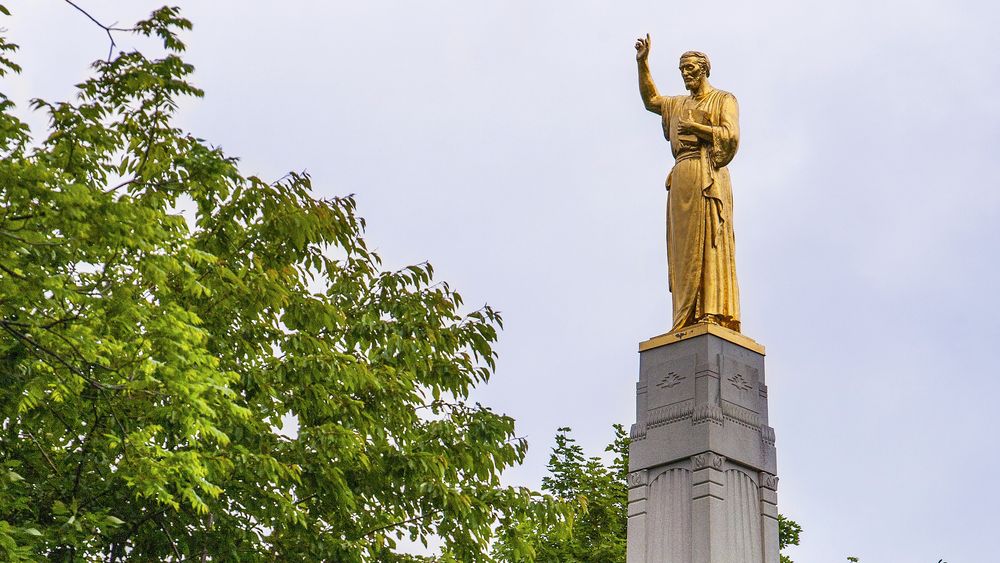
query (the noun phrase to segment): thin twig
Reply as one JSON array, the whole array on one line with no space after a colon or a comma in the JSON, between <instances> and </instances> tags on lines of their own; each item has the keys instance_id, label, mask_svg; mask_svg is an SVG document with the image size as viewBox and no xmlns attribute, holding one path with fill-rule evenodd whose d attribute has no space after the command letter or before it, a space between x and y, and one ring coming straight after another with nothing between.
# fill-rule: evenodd
<instances>
[{"instance_id":1,"label":"thin twig","mask_svg":"<svg viewBox=\"0 0 1000 563\"><path fill-rule=\"evenodd\" d=\"M209 560L208 545L207 540L203 545L200 559L201 563L205 563ZM210 512L207 519L207 527L208 531L211 531L214 525L214 514Z\"/></svg>"},{"instance_id":2,"label":"thin twig","mask_svg":"<svg viewBox=\"0 0 1000 563\"><path fill-rule=\"evenodd\" d=\"M420 515L403 521L395 522L374 528L371 529L363 533L358 539L367 537L367 536L393 528L404 525L422 521L433 517L443 513L443 509L436 509L427 514Z\"/></svg>"},{"instance_id":3,"label":"thin twig","mask_svg":"<svg viewBox=\"0 0 1000 563\"><path fill-rule=\"evenodd\" d=\"M25 328L34 328L39 327L47 330L54 327L80 319L81 315L78 314L70 317L54 320L46 324L42 324L7 320L3 321L10 326L17 326Z\"/></svg>"},{"instance_id":4,"label":"thin twig","mask_svg":"<svg viewBox=\"0 0 1000 563\"><path fill-rule=\"evenodd\" d=\"M118 426L122 434L121 438L122 444L122 455L125 462L128 462L127 442L128 436L128 432L123 424L116 414L112 403L109 402L108 406L110 414Z\"/></svg>"},{"instance_id":5,"label":"thin twig","mask_svg":"<svg viewBox=\"0 0 1000 563\"><path fill-rule=\"evenodd\" d=\"M156 522L167 537L169 541L173 551L178 561L182 561L183 557L180 552L174 540L169 532L158 515L154 515L152 519Z\"/></svg>"},{"instance_id":6,"label":"thin twig","mask_svg":"<svg viewBox=\"0 0 1000 563\"><path fill-rule=\"evenodd\" d=\"M0 270L1 270L11 276L22 280L26 280L28 279L24 276L15 272L2 264L0 264Z\"/></svg>"},{"instance_id":7,"label":"thin twig","mask_svg":"<svg viewBox=\"0 0 1000 563\"><path fill-rule=\"evenodd\" d=\"M25 432L31 440L37 447L44 457L49 466L52 468L55 473L61 476L61 472L59 470L55 465L40 443L28 429L24 429Z\"/></svg>"},{"instance_id":8,"label":"thin twig","mask_svg":"<svg viewBox=\"0 0 1000 563\"><path fill-rule=\"evenodd\" d=\"M167 510L167 506L158 510L150 512L134 523L130 529L126 532L117 534L114 539L110 562L116 563L118 559L123 553L125 549L125 542L143 525L150 520Z\"/></svg>"},{"instance_id":9,"label":"thin twig","mask_svg":"<svg viewBox=\"0 0 1000 563\"><path fill-rule=\"evenodd\" d=\"M0 321L0 327L16 338L40 351L44 353L85 381L94 388L108 390L120 390L126 387L122 385L112 385L104 384L90 377L74 366L69 363L56 353L48 349L30 337L12 329L10 325L5 321ZM109 371L114 371L102 366L97 366ZM38 357L43 361L42 357Z\"/></svg>"},{"instance_id":10,"label":"thin twig","mask_svg":"<svg viewBox=\"0 0 1000 563\"><path fill-rule=\"evenodd\" d=\"M115 186L109 188L103 191L105 193L110 193L115 191L121 188L133 183L138 180L137 176L132 178L124 181Z\"/></svg>"},{"instance_id":11,"label":"thin twig","mask_svg":"<svg viewBox=\"0 0 1000 563\"><path fill-rule=\"evenodd\" d=\"M110 62L116 42L115 41L112 32L115 31L133 31L132 29L124 28L120 28L103 24L86 11L71 0L63 0L77 10L106 32L107 35L110 42L107 60Z\"/></svg>"},{"instance_id":12,"label":"thin twig","mask_svg":"<svg viewBox=\"0 0 1000 563\"><path fill-rule=\"evenodd\" d=\"M5 216L3 219L4 222L11 221L20 221L30 219L36 217L36 214L26 214L28 215L10 216Z\"/></svg>"},{"instance_id":13,"label":"thin twig","mask_svg":"<svg viewBox=\"0 0 1000 563\"><path fill-rule=\"evenodd\" d=\"M90 439L99 426L103 419L98 412L96 400L93 404L94 410L94 422L81 443L81 458L79 462L75 473L72 498L76 499L79 489L83 470L87 460L87 451L90 444Z\"/></svg>"},{"instance_id":14,"label":"thin twig","mask_svg":"<svg viewBox=\"0 0 1000 563\"><path fill-rule=\"evenodd\" d=\"M47 241L41 242L32 242L13 234L6 230L0 230L0 233L13 239L28 245L39 246L58 246L66 243L52 242Z\"/></svg>"}]
</instances>

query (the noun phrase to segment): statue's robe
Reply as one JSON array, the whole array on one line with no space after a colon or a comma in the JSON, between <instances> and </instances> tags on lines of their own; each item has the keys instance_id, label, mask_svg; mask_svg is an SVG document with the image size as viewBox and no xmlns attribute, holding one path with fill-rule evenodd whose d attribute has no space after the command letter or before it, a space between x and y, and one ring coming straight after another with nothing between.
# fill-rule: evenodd
<instances>
[{"instance_id":1,"label":"statue's robe","mask_svg":"<svg viewBox=\"0 0 1000 563\"><path fill-rule=\"evenodd\" d=\"M664 134L669 142L676 162L667 178L667 252L669 271L669 283L673 304L673 331L700 322L713 322L737 331L740 327L739 297L735 270L734 235L732 216L732 192L730 176L726 166L734 157L738 144L738 107L735 97L730 93L714 89L700 98L687 95L662 98L662 118ZM683 117L709 125L712 131L712 142L677 133L677 123Z\"/></svg>"}]
</instances>

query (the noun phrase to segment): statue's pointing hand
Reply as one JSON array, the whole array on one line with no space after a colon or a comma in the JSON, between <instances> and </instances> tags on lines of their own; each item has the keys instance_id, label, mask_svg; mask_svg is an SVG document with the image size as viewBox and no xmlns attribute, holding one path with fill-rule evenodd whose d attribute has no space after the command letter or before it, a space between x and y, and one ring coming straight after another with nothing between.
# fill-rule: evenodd
<instances>
[{"instance_id":1,"label":"statue's pointing hand","mask_svg":"<svg viewBox=\"0 0 1000 563\"><path fill-rule=\"evenodd\" d=\"M647 59L649 52L651 40L650 39L650 35L647 33L645 38L639 37L635 44L635 48L637 52L636 57L637 61L644 61Z\"/></svg>"}]
</instances>

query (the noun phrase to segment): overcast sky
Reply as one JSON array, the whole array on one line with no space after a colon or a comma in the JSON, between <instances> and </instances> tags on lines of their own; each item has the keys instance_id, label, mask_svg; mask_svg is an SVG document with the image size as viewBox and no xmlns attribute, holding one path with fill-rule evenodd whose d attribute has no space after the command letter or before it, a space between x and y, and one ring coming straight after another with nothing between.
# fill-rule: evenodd
<instances>
[{"instance_id":1,"label":"overcast sky","mask_svg":"<svg viewBox=\"0 0 1000 563\"><path fill-rule=\"evenodd\" d=\"M672 160L657 117L644 110L637 91L633 43L638 34L652 33L651 65L661 93L682 93L676 58L683 50L702 50L712 58L712 84L737 95L741 112L741 148L731 166L744 333L766 346L771 423L777 432L780 510L803 525L802 546L790 552L799 563L843 562L848 554L868 563L997 561L996 534L1000 501L997 416L1000 411L1000 158L1000 9L995 2L857 1L654 2L564 1L285 2L173 0L194 23L187 56L207 97L183 104L180 125L241 157L244 172L275 178L290 170L309 170L321 196L355 193L369 225L368 238L392 268L426 260L474 306L487 301L505 314L497 375L475 398L513 416L532 447L525 465L509 474L509 482L539 486L557 426L570 426L585 448L597 454L612 437L612 423L633 423L638 342L669 330L671 312L666 283L663 182ZM4 21L26 72L2 85L24 109L27 98L66 99L109 45L103 33L61 0L14 0ZM77 0L103 21L129 24L158 6L158 2Z\"/></svg>"}]
</instances>

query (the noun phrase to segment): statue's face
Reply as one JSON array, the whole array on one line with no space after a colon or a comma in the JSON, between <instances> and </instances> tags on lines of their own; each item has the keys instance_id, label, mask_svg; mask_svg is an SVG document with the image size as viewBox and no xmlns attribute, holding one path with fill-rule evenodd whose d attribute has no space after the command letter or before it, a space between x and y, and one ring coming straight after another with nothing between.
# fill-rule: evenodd
<instances>
[{"instance_id":1,"label":"statue's face","mask_svg":"<svg viewBox=\"0 0 1000 563\"><path fill-rule=\"evenodd\" d=\"M705 78L705 70L698 59L690 58L685 58L680 61L679 67L685 86L689 90L693 90L699 87Z\"/></svg>"}]
</instances>

